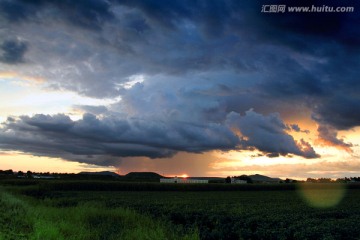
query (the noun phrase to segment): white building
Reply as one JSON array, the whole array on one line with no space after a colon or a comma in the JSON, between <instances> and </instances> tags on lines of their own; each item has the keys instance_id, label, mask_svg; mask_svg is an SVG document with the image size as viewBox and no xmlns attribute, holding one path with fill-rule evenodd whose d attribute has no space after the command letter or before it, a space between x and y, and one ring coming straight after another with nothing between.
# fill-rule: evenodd
<instances>
[{"instance_id":1,"label":"white building","mask_svg":"<svg viewBox=\"0 0 360 240\"><path fill-rule=\"evenodd\" d=\"M208 180L193 179L189 178L179 178L176 176L173 178L162 178L160 179L160 183L208 183Z\"/></svg>"}]
</instances>

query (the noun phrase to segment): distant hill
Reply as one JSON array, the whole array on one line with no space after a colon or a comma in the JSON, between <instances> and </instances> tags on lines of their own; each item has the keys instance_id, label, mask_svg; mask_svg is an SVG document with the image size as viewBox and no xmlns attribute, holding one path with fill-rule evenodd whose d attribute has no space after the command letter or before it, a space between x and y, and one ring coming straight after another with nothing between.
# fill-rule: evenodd
<instances>
[{"instance_id":1,"label":"distant hill","mask_svg":"<svg viewBox=\"0 0 360 240\"><path fill-rule=\"evenodd\" d=\"M81 172L77 174L88 175L96 175L107 176L117 177L121 176L113 172L109 171L102 171L98 172Z\"/></svg>"},{"instance_id":2,"label":"distant hill","mask_svg":"<svg viewBox=\"0 0 360 240\"><path fill-rule=\"evenodd\" d=\"M278 182L282 180L279 178L273 178L266 176L258 174L254 174L256 175L251 175L247 176L250 177L252 181L257 182Z\"/></svg>"},{"instance_id":3,"label":"distant hill","mask_svg":"<svg viewBox=\"0 0 360 240\"><path fill-rule=\"evenodd\" d=\"M125 175L126 178L139 179L159 179L164 177L154 172L131 172Z\"/></svg>"}]
</instances>

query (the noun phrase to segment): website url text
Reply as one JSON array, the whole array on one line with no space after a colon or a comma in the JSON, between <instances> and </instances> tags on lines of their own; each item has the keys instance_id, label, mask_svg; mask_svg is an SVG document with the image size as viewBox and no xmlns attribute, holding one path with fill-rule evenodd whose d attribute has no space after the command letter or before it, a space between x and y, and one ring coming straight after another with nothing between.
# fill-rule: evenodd
<instances>
[{"instance_id":1,"label":"website url text","mask_svg":"<svg viewBox=\"0 0 360 240\"><path fill-rule=\"evenodd\" d=\"M324 5L320 6L316 6L312 5L311 7L309 6L295 6L277 5L262 5L262 7L261 12L266 13L283 13L287 12L300 13L339 13L354 12L354 7L350 6L341 6L337 7Z\"/></svg>"}]
</instances>

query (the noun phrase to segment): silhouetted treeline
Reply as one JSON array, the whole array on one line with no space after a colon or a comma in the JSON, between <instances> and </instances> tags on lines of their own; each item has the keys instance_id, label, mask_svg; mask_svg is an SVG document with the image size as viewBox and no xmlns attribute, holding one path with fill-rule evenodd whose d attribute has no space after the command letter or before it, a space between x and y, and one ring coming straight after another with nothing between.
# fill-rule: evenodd
<instances>
[{"instance_id":1,"label":"silhouetted treeline","mask_svg":"<svg viewBox=\"0 0 360 240\"><path fill-rule=\"evenodd\" d=\"M13 170L9 169L10 170L0 170L0 175L14 175L14 174Z\"/></svg>"},{"instance_id":2,"label":"silhouetted treeline","mask_svg":"<svg viewBox=\"0 0 360 240\"><path fill-rule=\"evenodd\" d=\"M343 178L338 178L335 180L330 179L332 178L307 178L306 182L317 183L341 183L356 182L360 182L360 177L347 177Z\"/></svg>"}]
</instances>

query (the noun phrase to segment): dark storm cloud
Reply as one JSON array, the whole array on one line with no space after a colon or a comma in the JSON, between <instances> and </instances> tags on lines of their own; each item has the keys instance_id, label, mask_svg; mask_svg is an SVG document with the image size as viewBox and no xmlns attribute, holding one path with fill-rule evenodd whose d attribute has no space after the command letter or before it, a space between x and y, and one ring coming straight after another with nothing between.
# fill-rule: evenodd
<instances>
[{"instance_id":1,"label":"dark storm cloud","mask_svg":"<svg viewBox=\"0 0 360 240\"><path fill-rule=\"evenodd\" d=\"M26 42L17 39L13 40L6 40L0 44L0 61L9 64L15 64L22 63L26 60L24 60L24 55L26 52L28 48L28 44Z\"/></svg>"},{"instance_id":2,"label":"dark storm cloud","mask_svg":"<svg viewBox=\"0 0 360 240\"><path fill-rule=\"evenodd\" d=\"M317 13L299 13L287 12L283 14L253 14L260 8L262 4L270 4L265 1L258 1L253 3L252 16L249 16L253 21L251 25L258 27L254 31L258 34L260 41L270 41L275 44L284 45L298 51L310 53L317 55L327 55L332 53L329 49L323 48L335 41L345 47L354 47L358 49L360 41L360 30L354 26L360 23L359 11L358 13L359 2L354 0L338 1L312 0L304 2L294 1L279 0L269 3L272 4L283 4L287 6L307 6L311 8L313 6L318 7L327 6L335 8L339 6L344 7L354 7L354 12L348 13L331 13L327 12Z\"/></svg>"},{"instance_id":3,"label":"dark storm cloud","mask_svg":"<svg viewBox=\"0 0 360 240\"><path fill-rule=\"evenodd\" d=\"M158 23L163 27L174 30L179 27L178 24L183 20L189 20L198 22L200 29L206 36L211 38L216 37L223 33L225 25L233 11L232 6L234 1L211 1L213 2L205 1L194 1L190 0L174 1L158 1L154 0L146 1L137 0L133 1L118 1L119 4L123 4L127 6L138 8L145 14L147 18Z\"/></svg>"},{"instance_id":4,"label":"dark storm cloud","mask_svg":"<svg viewBox=\"0 0 360 240\"><path fill-rule=\"evenodd\" d=\"M325 86L321 79L318 75L314 75L314 69L308 69L304 67L301 63L295 59L290 58L286 57L280 57L283 59L278 59L276 64L272 63L273 66L277 68L277 70L270 73L268 78L262 84L263 91L271 97L276 96L280 98L301 98L305 96L314 97L321 97L321 95L324 95L324 90Z\"/></svg>"},{"instance_id":5,"label":"dark storm cloud","mask_svg":"<svg viewBox=\"0 0 360 240\"><path fill-rule=\"evenodd\" d=\"M148 1L134 0L136 1L128 0L123 1L117 1L120 5L124 5L132 7L139 9L149 18L155 21L164 27L169 28L176 28L177 21L183 18L187 18L191 17L194 13L195 9L192 7L199 4L195 1L191 1L187 0L183 1Z\"/></svg>"},{"instance_id":6,"label":"dark storm cloud","mask_svg":"<svg viewBox=\"0 0 360 240\"><path fill-rule=\"evenodd\" d=\"M269 1L176 1L143 0L109 1L96 0L88 1L38 1L1 0L0 9L7 26L0 32L0 36L23 37L28 43L29 49L17 47L18 54L7 56L23 62L24 52L31 65L24 64L20 67L3 65L5 70L14 71L27 75L36 75L48 80L47 86L53 89L74 91L82 95L99 98L122 98L116 103L106 107L76 106L82 111L106 116L100 119L87 115L80 121L70 121L51 117L23 118L12 125L8 123L7 128L24 128L28 134L39 131L44 139L60 137L60 134L70 134L83 145L86 138L99 146L82 149L98 150L98 155L162 157L171 155L178 151L200 152L216 149L256 148L270 156L294 154L308 158L318 157L312 147L304 140L296 142L285 130L301 131L298 125L287 126L279 116L271 113L278 112L283 116L295 116L310 109L314 119L322 126L331 126L335 133L333 143L338 143L335 131L360 126L360 118L353 109L357 109L359 105L360 31L360 4L356 1L342 1L340 6L354 6L355 13L283 13L273 14L261 13L261 7ZM240 142L234 139L226 124L230 112L237 112L238 123L234 123L244 135ZM300 5L339 6L339 1L274 1L270 4ZM123 134L121 140L112 134L129 128L132 134ZM106 139L113 139L115 145L101 144ZM67 147L65 151L74 154L85 154L86 150L73 153ZM123 148L124 144L130 144L128 152ZM217 140L210 133L224 137ZM252 108L258 112L245 112ZM326 138L320 131L318 136ZM58 125L58 132L52 124Z\"/></svg>"},{"instance_id":7,"label":"dark storm cloud","mask_svg":"<svg viewBox=\"0 0 360 240\"><path fill-rule=\"evenodd\" d=\"M310 158L318 157L309 144L303 141L296 143L293 138L284 131L285 126L277 115L265 116L249 111L244 117L234 113L229 114L227 122L223 124L207 123L195 123L174 121L166 122L159 120L124 118L109 116L100 119L91 114L85 114L81 120L73 121L66 115L60 114L52 116L39 114L32 117L24 116L16 120L12 119L4 123L0 133L0 148L6 150L15 150L40 155L59 157L70 160L97 164L114 163L121 157L128 157L145 156L151 158L159 158L170 157L179 152L201 153L212 150L250 149L255 148L272 156L292 154ZM240 138L231 130L234 126L239 128L242 134ZM98 163L99 159L104 159Z\"/></svg>"},{"instance_id":8,"label":"dark storm cloud","mask_svg":"<svg viewBox=\"0 0 360 240\"><path fill-rule=\"evenodd\" d=\"M61 1L55 0L35 0L31 1L23 0L2 0L0 3L0 10L9 21L24 21L38 19L37 13L46 8L54 8L52 14L62 14L63 19L70 22L72 24L89 29L99 29L104 22L112 18L113 16L109 9L110 5L107 1L99 0L80 0L76 1L66 0ZM54 18L54 15L47 17Z\"/></svg>"},{"instance_id":9,"label":"dark storm cloud","mask_svg":"<svg viewBox=\"0 0 360 240\"><path fill-rule=\"evenodd\" d=\"M3 16L4 16L10 21L14 22L22 20L24 20L29 16L35 14L37 9L35 6L25 3L26 2L7 0L4 0L0 1L0 10Z\"/></svg>"},{"instance_id":10,"label":"dark storm cloud","mask_svg":"<svg viewBox=\"0 0 360 240\"><path fill-rule=\"evenodd\" d=\"M339 95L335 95L327 100L323 101L316 109L313 117L317 122L328 124L340 130L346 130L359 125L360 121L360 112L355 109L360 109L360 100L359 96L355 96L347 95L349 96Z\"/></svg>"},{"instance_id":11,"label":"dark storm cloud","mask_svg":"<svg viewBox=\"0 0 360 240\"><path fill-rule=\"evenodd\" d=\"M72 121L68 116L60 114L52 116L39 114L32 117L24 116L15 121L7 121L1 130L0 137L0 148L7 150L16 150L32 153L38 155L48 155L65 158L71 155L71 161L76 155L78 160L83 156L99 156L120 157L143 156L154 158L160 158L173 156L176 152L181 151L199 153L215 149L224 150L234 149L238 143L238 139L227 127L216 124L197 124L176 122L168 123L160 121L153 121L137 119L121 119L113 117L108 117L101 119L96 118L96 116L91 114L85 114L81 120L76 121ZM96 163L97 157L94 157L94 162L92 162L90 157L86 157L83 161L90 163Z\"/></svg>"},{"instance_id":12,"label":"dark storm cloud","mask_svg":"<svg viewBox=\"0 0 360 240\"><path fill-rule=\"evenodd\" d=\"M322 82L296 60L287 57L289 53L287 49L291 45L286 38L298 39L309 44L310 50L315 48L327 52L331 46L325 47L330 43L325 39L318 39L316 31L304 32L302 27L291 28L306 22L305 14L280 14L272 15L260 13L262 3L231 1L218 2L198 1L114 1L107 2L99 1L51 1L47 4L43 1L35 1L42 10L51 3L57 10L67 15L73 14L80 23L83 15L88 16L96 15L101 17L89 17L89 26L101 26L105 32L97 36L97 40L102 39L100 43L110 45L119 51L127 51L126 60L119 55L113 58L108 55L98 56L93 64L100 63L105 66L109 61L118 63L119 72L115 71L120 76L115 80L105 79L103 85L109 86L102 91L94 91L96 85L83 84L82 89L74 89L71 84L59 83L62 87L77 91L87 95L100 97L106 92L116 95L117 91L108 91L116 87L113 81L125 81L131 75L140 73L149 74L159 73L172 74L181 74L190 70L203 71L228 67L239 70L266 72L270 69L276 69L263 84L271 96L285 95L289 97L295 95L317 94L322 93ZM93 59L90 53L81 53L76 56L80 60ZM87 69L82 69L75 62L75 67L85 75ZM107 36L106 29L110 26L111 32ZM91 22L99 18L102 20L96 23ZM74 48L72 43L72 48L75 52L80 46ZM66 60L70 62L74 61L74 57ZM45 14L43 21L50 17ZM268 44L263 48L258 44ZM271 49L274 44L280 47ZM98 76L103 79L110 77L104 76ZM275 38L279 44L273 43ZM286 19L296 19L291 22ZM97 83L96 89L101 89ZM344 22L344 29L348 23ZM64 17L64 21L70 18ZM298 37L290 37L298 34Z\"/></svg>"},{"instance_id":13,"label":"dark storm cloud","mask_svg":"<svg viewBox=\"0 0 360 240\"><path fill-rule=\"evenodd\" d=\"M278 114L273 114L266 117L251 110L246 112L245 116L241 116L238 114L233 112L229 114L227 120L229 125L240 131L242 139L242 145L250 147L254 147L266 153L270 153L269 157L274 157L277 155L284 155L293 154L305 157L306 158L315 158L320 157L308 143L303 140L296 142L291 135L286 133L287 126L283 122Z\"/></svg>"},{"instance_id":14,"label":"dark storm cloud","mask_svg":"<svg viewBox=\"0 0 360 240\"><path fill-rule=\"evenodd\" d=\"M76 25L90 29L100 29L101 25L106 21L111 19L113 16L109 9L110 5L107 1L103 0L80 0L76 1L68 0L60 1L56 0L50 1L45 0L44 3L50 3L54 5L59 8L62 13L64 14L66 19L72 23Z\"/></svg>"}]
</instances>

